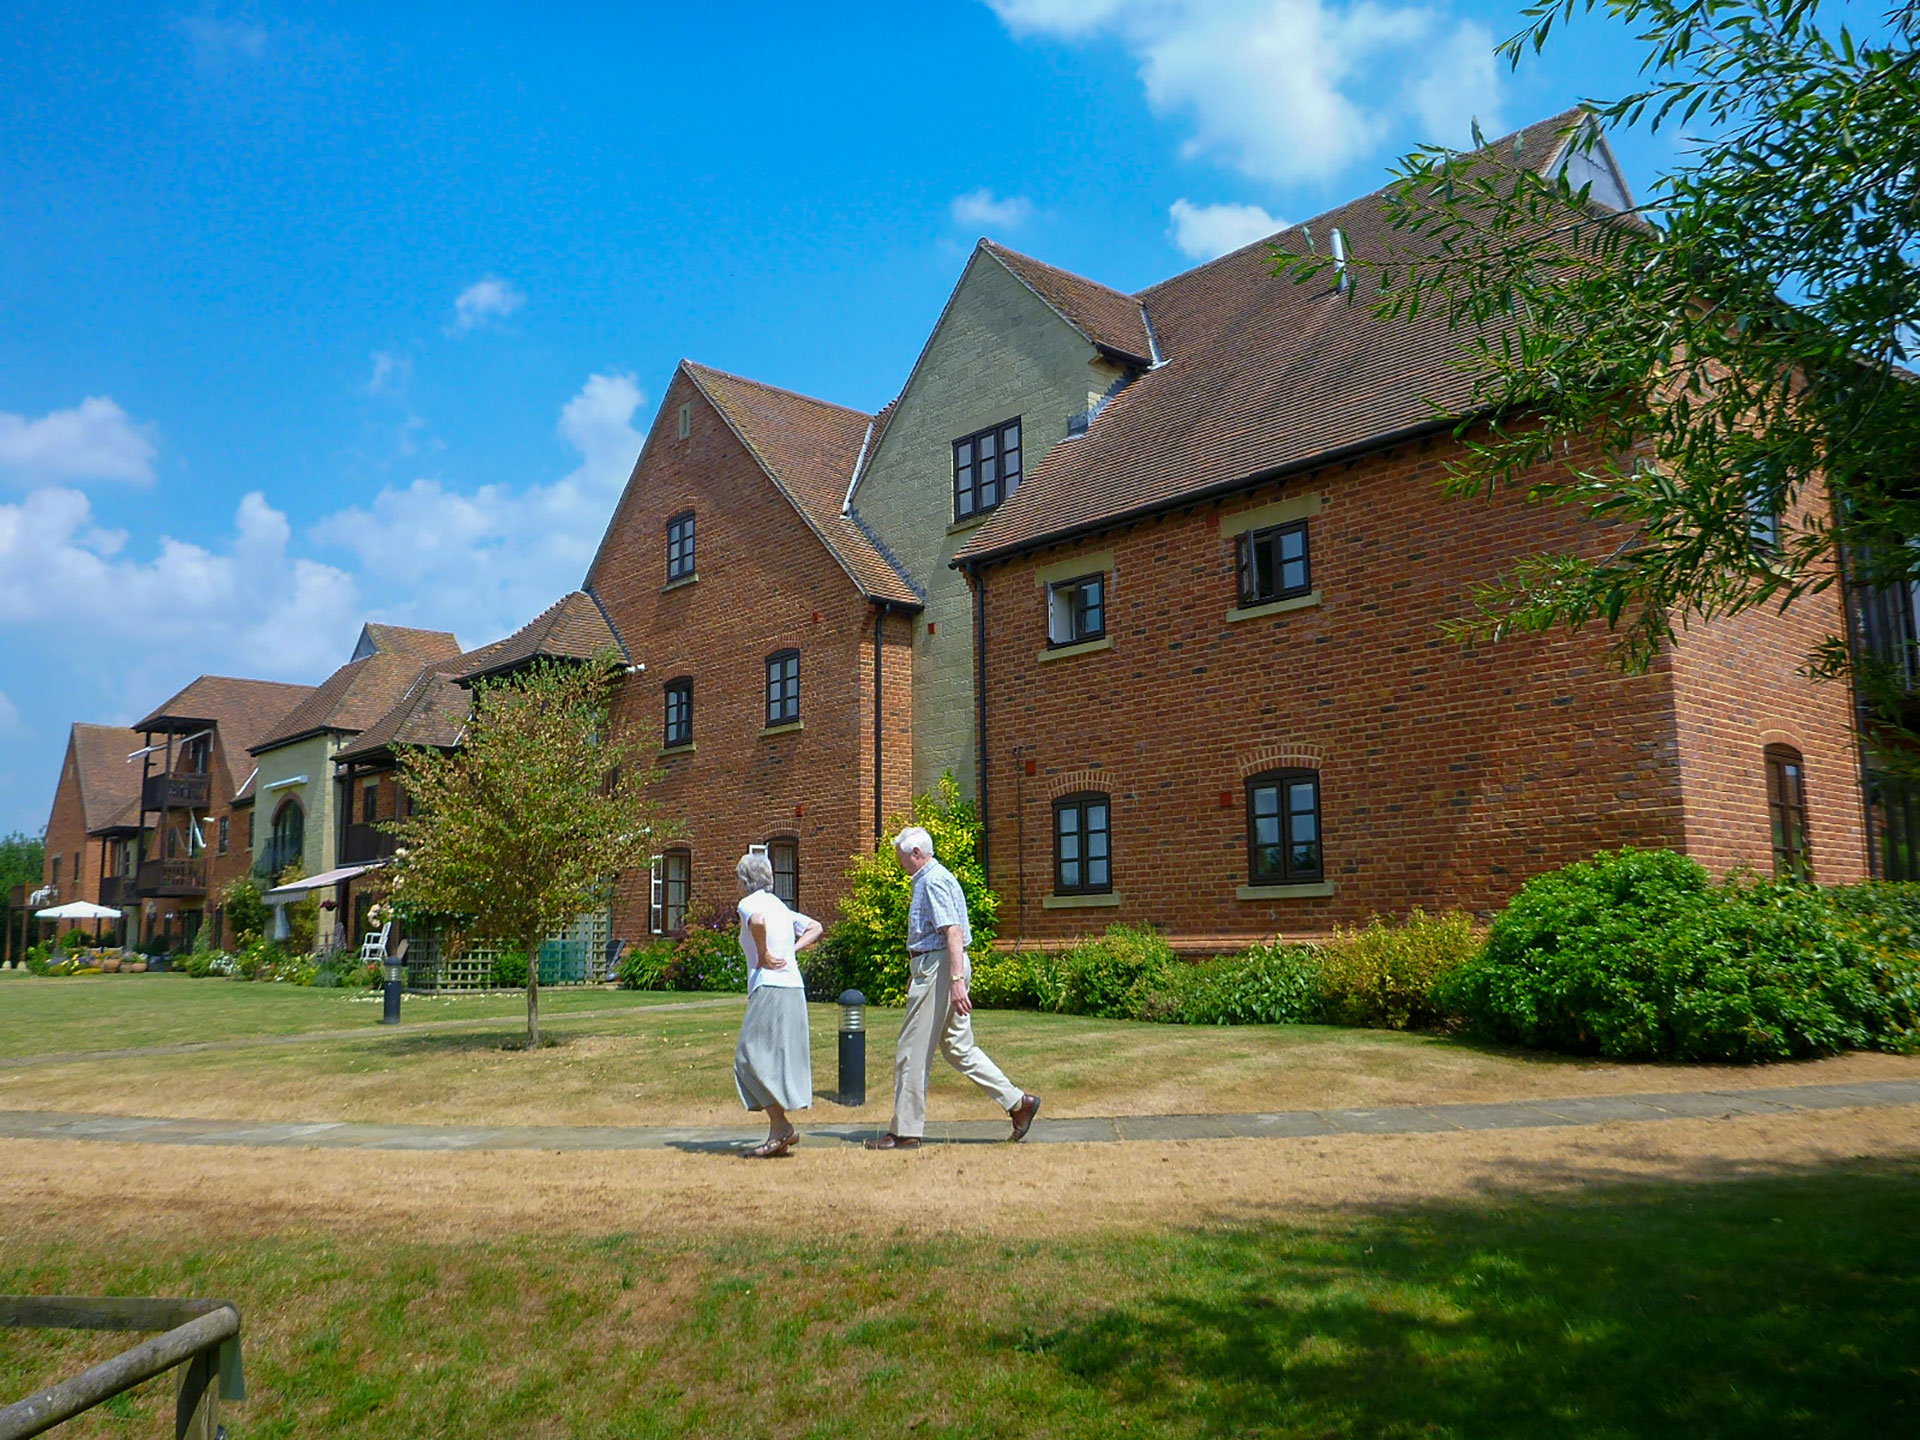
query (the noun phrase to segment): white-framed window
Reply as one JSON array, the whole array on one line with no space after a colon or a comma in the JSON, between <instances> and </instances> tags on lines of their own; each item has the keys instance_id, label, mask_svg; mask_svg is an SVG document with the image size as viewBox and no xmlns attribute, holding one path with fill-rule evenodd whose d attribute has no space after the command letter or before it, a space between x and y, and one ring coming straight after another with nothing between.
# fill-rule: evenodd
<instances>
[{"instance_id":1,"label":"white-framed window","mask_svg":"<svg viewBox=\"0 0 1920 1440\"><path fill-rule=\"evenodd\" d=\"M691 855L687 850L677 848L652 857L650 864L650 902L649 929L652 934L675 934L685 929L690 890Z\"/></svg>"}]
</instances>

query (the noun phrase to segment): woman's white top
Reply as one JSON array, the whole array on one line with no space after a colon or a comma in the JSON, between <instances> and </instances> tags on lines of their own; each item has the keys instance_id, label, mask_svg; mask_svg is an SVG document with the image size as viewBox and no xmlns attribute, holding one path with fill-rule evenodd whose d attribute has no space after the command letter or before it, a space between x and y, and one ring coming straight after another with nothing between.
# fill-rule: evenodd
<instances>
[{"instance_id":1,"label":"woman's white top","mask_svg":"<svg viewBox=\"0 0 1920 1440\"><path fill-rule=\"evenodd\" d=\"M741 921L740 941L748 963L748 994L752 993L763 985L804 989L804 982L796 958L795 941L810 922L808 918L793 911L771 891L758 891L743 898L737 906ZM765 969L749 923L755 917L763 919L767 937L769 957L788 962L778 969Z\"/></svg>"}]
</instances>

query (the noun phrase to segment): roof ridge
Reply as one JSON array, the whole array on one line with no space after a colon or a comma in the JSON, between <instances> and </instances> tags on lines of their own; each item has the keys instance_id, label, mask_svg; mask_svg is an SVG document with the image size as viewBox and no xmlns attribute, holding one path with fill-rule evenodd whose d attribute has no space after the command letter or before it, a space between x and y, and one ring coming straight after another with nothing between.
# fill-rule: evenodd
<instances>
[{"instance_id":1,"label":"roof ridge","mask_svg":"<svg viewBox=\"0 0 1920 1440\"><path fill-rule=\"evenodd\" d=\"M1303 229L1320 223L1341 212L1382 196L1399 182L1390 180L1372 190L1339 203L1304 219L1283 224L1273 232L1164 278L1130 296L1145 305L1147 297L1163 288L1258 247L1269 245L1276 236L1290 230ZM1592 115L1591 109L1583 105L1575 105L1544 119L1518 128L1483 145L1454 153L1465 154L1491 152L1530 131L1579 114ZM1549 158L1557 156L1556 150Z\"/></svg>"},{"instance_id":2,"label":"roof ridge","mask_svg":"<svg viewBox=\"0 0 1920 1440\"><path fill-rule=\"evenodd\" d=\"M686 368L774 393L784 395L826 408L839 410L872 420L874 413L808 394L804 392L728 371L683 357L680 363Z\"/></svg>"},{"instance_id":3,"label":"roof ridge","mask_svg":"<svg viewBox=\"0 0 1920 1440\"><path fill-rule=\"evenodd\" d=\"M977 243L991 252L1009 256L1106 291L1117 298L1131 301L1135 299L1134 295L1079 272L1012 248L988 237L981 237Z\"/></svg>"}]
</instances>

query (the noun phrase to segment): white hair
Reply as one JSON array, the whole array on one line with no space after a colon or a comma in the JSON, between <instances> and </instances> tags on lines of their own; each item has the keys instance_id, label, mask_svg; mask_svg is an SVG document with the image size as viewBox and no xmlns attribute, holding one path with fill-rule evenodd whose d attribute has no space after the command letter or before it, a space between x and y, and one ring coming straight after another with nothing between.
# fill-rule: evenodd
<instances>
[{"instance_id":1,"label":"white hair","mask_svg":"<svg viewBox=\"0 0 1920 1440\"><path fill-rule=\"evenodd\" d=\"M919 851L931 859L935 854L933 841L928 831L921 826L909 826L901 831L894 841L897 850L903 852Z\"/></svg>"},{"instance_id":2,"label":"white hair","mask_svg":"<svg viewBox=\"0 0 1920 1440\"><path fill-rule=\"evenodd\" d=\"M773 873L769 859L765 854L751 852L741 857L736 866L736 878L751 892L773 890Z\"/></svg>"}]
</instances>

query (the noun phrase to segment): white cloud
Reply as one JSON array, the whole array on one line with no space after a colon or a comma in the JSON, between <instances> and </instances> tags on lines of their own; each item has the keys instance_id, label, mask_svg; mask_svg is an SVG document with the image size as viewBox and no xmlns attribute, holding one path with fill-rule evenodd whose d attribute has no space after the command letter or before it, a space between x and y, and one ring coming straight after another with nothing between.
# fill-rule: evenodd
<instances>
[{"instance_id":1,"label":"white cloud","mask_svg":"<svg viewBox=\"0 0 1920 1440\"><path fill-rule=\"evenodd\" d=\"M113 399L98 396L85 398L76 408L51 412L35 420L0 411L0 474L32 483L86 479L122 480L144 485L154 479L153 464L156 453L152 426L135 423Z\"/></svg>"},{"instance_id":2,"label":"white cloud","mask_svg":"<svg viewBox=\"0 0 1920 1440\"><path fill-rule=\"evenodd\" d=\"M951 204L952 219L960 226L971 228L1017 229L1031 217L1033 210L1031 202L1023 197L997 198L990 189L983 187L954 198Z\"/></svg>"},{"instance_id":3,"label":"white cloud","mask_svg":"<svg viewBox=\"0 0 1920 1440\"><path fill-rule=\"evenodd\" d=\"M264 54L268 38L265 28L256 23L236 18L221 18L205 15L184 19L180 24L192 47L196 63L203 69L221 68L237 60L257 60Z\"/></svg>"},{"instance_id":4,"label":"white cloud","mask_svg":"<svg viewBox=\"0 0 1920 1440\"><path fill-rule=\"evenodd\" d=\"M527 297L506 280L488 275L462 291L455 301L455 316L451 328L453 333L465 333L494 320L508 317L524 305Z\"/></svg>"},{"instance_id":5,"label":"white cloud","mask_svg":"<svg viewBox=\"0 0 1920 1440\"><path fill-rule=\"evenodd\" d=\"M1465 20L1434 50L1428 72L1409 83L1409 96L1429 142L1463 147L1471 144L1471 127L1476 118L1489 138L1506 128L1498 110L1500 85L1492 34L1480 24Z\"/></svg>"},{"instance_id":6,"label":"white cloud","mask_svg":"<svg viewBox=\"0 0 1920 1440\"><path fill-rule=\"evenodd\" d=\"M123 663L129 685L176 686L202 670L279 677L313 675L336 666L350 642L361 599L353 577L334 567L290 555L288 521L256 491L245 496L236 510L232 534L214 550L162 535L148 560L130 556L127 534L96 525L89 497L71 488L48 487L30 493L21 504L0 505L0 621L12 636L58 662L78 668ZM137 694L134 702L150 705L167 691Z\"/></svg>"},{"instance_id":7,"label":"white cloud","mask_svg":"<svg viewBox=\"0 0 1920 1440\"><path fill-rule=\"evenodd\" d=\"M1439 115L1451 134L1451 118L1462 105L1496 126L1497 76L1489 53L1484 64L1475 47L1492 50L1486 30L1428 7L1328 0L986 0L1014 33L1075 41L1111 33L1134 55L1149 104L1157 114L1183 117L1191 128L1184 154L1219 161L1263 182L1284 183L1328 179L1376 150L1394 119L1407 114L1430 126Z\"/></svg>"},{"instance_id":8,"label":"white cloud","mask_svg":"<svg viewBox=\"0 0 1920 1440\"><path fill-rule=\"evenodd\" d=\"M645 438L632 422L644 398L632 375L593 375L561 409L555 430L581 458L577 467L555 481L518 488L493 484L465 492L437 477L421 477L403 487L385 487L369 505L352 507L324 519L313 530L314 541L352 554L378 600L381 618L453 628L470 644L511 631L581 582Z\"/></svg>"},{"instance_id":9,"label":"white cloud","mask_svg":"<svg viewBox=\"0 0 1920 1440\"><path fill-rule=\"evenodd\" d=\"M22 727L20 714L17 707L4 691L0 691L0 734L17 733Z\"/></svg>"},{"instance_id":10,"label":"white cloud","mask_svg":"<svg viewBox=\"0 0 1920 1440\"><path fill-rule=\"evenodd\" d=\"M1172 227L1170 234L1177 248L1191 258L1209 260L1274 234L1287 223L1254 204L1231 204L1195 205L1183 198L1175 201L1170 208Z\"/></svg>"},{"instance_id":11,"label":"white cloud","mask_svg":"<svg viewBox=\"0 0 1920 1440\"><path fill-rule=\"evenodd\" d=\"M366 394L378 397L395 397L404 393L410 385L413 377L413 359L408 355L377 350L371 356L371 373L363 388Z\"/></svg>"}]
</instances>

